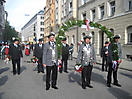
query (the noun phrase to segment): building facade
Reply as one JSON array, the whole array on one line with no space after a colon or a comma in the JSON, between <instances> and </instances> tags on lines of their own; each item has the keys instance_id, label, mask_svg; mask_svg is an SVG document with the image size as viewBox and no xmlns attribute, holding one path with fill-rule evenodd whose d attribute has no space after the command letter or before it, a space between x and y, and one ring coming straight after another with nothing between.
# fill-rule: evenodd
<instances>
[{"instance_id":1,"label":"building facade","mask_svg":"<svg viewBox=\"0 0 132 99\"><path fill-rule=\"evenodd\" d=\"M96 22L105 26L111 30L111 31L114 35L119 34L121 35L120 43L121 43L123 50L123 58L125 58L126 53L128 53L132 54L132 17L132 0L79 0L78 15L78 19L82 19L81 20L85 18L89 18L91 21ZM92 38L91 42L94 44L96 49L97 55L100 55L100 49L104 46L104 42L108 40L107 35L102 31L98 29L92 29L87 32L84 29L80 28L78 29L79 33L78 39L82 39L83 36L90 34L92 34Z\"/></svg>"},{"instance_id":2,"label":"building facade","mask_svg":"<svg viewBox=\"0 0 132 99\"><path fill-rule=\"evenodd\" d=\"M77 0L55 0L55 33L57 34L61 25L67 21L70 20L76 20L77 18L77 4L78 4ZM77 40L77 28L76 26L71 28L65 33L67 37L67 43L69 44L73 43L75 46L74 51L75 49L74 54L77 54L77 46L76 48L77 42L76 44Z\"/></svg>"},{"instance_id":3,"label":"building facade","mask_svg":"<svg viewBox=\"0 0 132 99\"><path fill-rule=\"evenodd\" d=\"M44 27L44 35L45 33L44 38L44 42L47 42L48 40L47 36L52 32L54 32L55 18L55 0L47 0L46 3L45 11L44 15L45 19L44 17L44 24L45 22Z\"/></svg>"},{"instance_id":4,"label":"building facade","mask_svg":"<svg viewBox=\"0 0 132 99\"><path fill-rule=\"evenodd\" d=\"M39 41L37 40L44 37L44 10L42 10L40 11L35 15L33 15L35 16L31 18L27 23L28 24L23 25L25 26L21 28L21 32L20 32L22 36L22 42L32 42L36 43L34 42Z\"/></svg>"},{"instance_id":5,"label":"building facade","mask_svg":"<svg viewBox=\"0 0 132 99\"><path fill-rule=\"evenodd\" d=\"M5 16L4 3L7 1L3 0L0 0L0 42L4 41L3 40L3 34L5 27Z\"/></svg>"},{"instance_id":6,"label":"building facade","mask_svg":"<svg viewBox=\"0 0 132 99\"><path fill-rule=\"evenodd\" d=\"M110 30L114 35L119 34L121 35L120 43L121 43L123 51L123 57L124 59L127 53L128 53L132 54L132 11L132 0L67 0L56 0L55 3L55 10L56 8L55 19L56 17L55 24L56 22L55 29L56 33L58 32L59 28L62 24L63 23L68 20L82 20L86 18L90 19L90 21L96 22L103 25L110 29ZM74 57L76 57L78 50L78 42L79 44L80 40L83 40L83 37L87 35L92 35L91 43L93 43L96 49L97 55L100 55L100 51L105 41L109 40L104 32L96 28L90 29L87 33L86 29L78 27L75 26L75 27L70 28L66 33L68 41L67 39L67 42L68 44L73 43L74 45Z\"/></svg>"}]
</instances>

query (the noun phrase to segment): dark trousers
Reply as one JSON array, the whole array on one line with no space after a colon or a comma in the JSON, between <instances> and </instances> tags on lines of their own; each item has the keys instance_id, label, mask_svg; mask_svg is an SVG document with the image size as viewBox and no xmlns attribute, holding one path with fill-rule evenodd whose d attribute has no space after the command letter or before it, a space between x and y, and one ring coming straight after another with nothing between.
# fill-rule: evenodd
<instances>
[{"instance_id":1,"label":"dark trousers","mask_svg":"<svg viewBox=\"0 0 132 99\"><path fill-rule=\"evenodd\" d=\"M64 66L64 71L67 71L67 64L68 56L62 56L62 68L60 69L60 73L63 69Z\"/></svg>"},{"instance_id":2,"label":"dark trousers","mask_svg":"<svg viewBox=\"0 0 132 99\"><path fill-rule=\"evenodd\" d=\"M91 75L92 70L93 66L89 66L91 65L87 66L84 66L84 67L81 74L82 82L82 86L89 85L90 85Z\"/></svg>"},{"instance_id":3,"label":"dark trousers","mask_svg":"<svg viewBox=\"0 0 132 99\"><path fill-rule=\"evenodd\" d=\"M108 69L107 82L109 84L111 84L111 79L112 73L113 71L113 75L114 83L118 83L117 76L117 74L119 63L116 70L114 72L114 69L112 67L113 63L108 63L109 69Z\"/></svg>"},{"instance_id":4,"label":"dark trousers","mask_svg":"<svg viewBox=\"0 0 132 99\"><path fill-rule=\"evenodd\" d=\"M107 57L103 57L102 64L102 71L104 71L104 65L105 67L106 72L107 70L108 62L107 61Z\"/></svg>"},{"instance_id":5,"label":"dark trousers","mask_svg":"<svg viewBox=\"0 0 132 99\"><path fill-rule=\"evenodd\" d=\"M49 89L50 85L50 77L52 80L52 84L51 82L52 86L56 86L57 82L57 77L58 73L57 68L59 68L55 65L53 66L46 66L46 87L48 87ZM51 74L51 72L52 72L52 73Z\"/></svg>"},{"instance_id":6,"label":"dark trousers","mask_svg":"<svg viewBox=\"0 0 132 99\"><path fill-rule=\"evenodd\" d=\"M42 62L42 58L39 58L38 61L38 66L37 64L38 70L38 72L44 72L44 70Z\"/></svg>"},{"instance_id":7,"label":"dark trousers","mask_svg":"<svg viewBox=\"0 0 132 99\"><path fill-rule=\"evenodd\" d=\"M17 65L17 71L19 75L20 73L20 59L12 59L13 70L13 74L16 74L16 63Z\"/></svg>"}]
</instances>

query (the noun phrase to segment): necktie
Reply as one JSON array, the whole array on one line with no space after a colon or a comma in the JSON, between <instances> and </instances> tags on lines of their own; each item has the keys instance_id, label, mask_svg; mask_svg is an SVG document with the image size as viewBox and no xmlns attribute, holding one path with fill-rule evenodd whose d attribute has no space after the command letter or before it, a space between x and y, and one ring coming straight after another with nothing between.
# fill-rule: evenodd
<instances>
[{"instance_id":1,"label":"necktie","mask_svg":"<svg viewBox=\"0 0 132 99\"><path fill-rule=\"evenodd\" d=\"M54 42L52 42L52 46L54 49L55 45L54 47Z\"/></svg>"}]
</instances>

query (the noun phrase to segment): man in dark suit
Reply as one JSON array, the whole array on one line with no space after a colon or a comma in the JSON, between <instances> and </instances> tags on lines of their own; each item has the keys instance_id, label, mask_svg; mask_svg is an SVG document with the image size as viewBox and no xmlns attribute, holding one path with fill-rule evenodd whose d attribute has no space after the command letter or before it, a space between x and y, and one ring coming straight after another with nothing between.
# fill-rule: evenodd
<instances>
[{"instance_id":1,"label":"man in dark suit","mask_svg":"<svg viewBox=\"0 0 132 99\"><path fill-rule=\"evenodd\" d=\"M18 43L19 43L19 40L18 39L14 39L14 43L12 44L10 44L9 49L9 55L10 55L12 59L13 71L13 75L16 75L16 63L17 65L17 71L19 76L20 74L20 58L24 57L23 56L22 51Z\"/></svg>"},{"instance_id":2,"label":"man in dark suit","mask_svg":"<svg viewBox=\"0 0 132 99\"><path fill-rule=\"evenodd\" d=\"M102 47L101 52L102 64L102 71L104 71L104 64L105 66L105 71L107 71L107 68L108 64L107 63L108 51L109 42L107 40L105 43L105 46Z\"/></svg>"},{"instance_id":3,"label":"man in dark suit","mask_svg":"<svg viewBox=\"0 0 132 99\"><path fill-rule=\"evenodd\" d=\"M52 85L52 88L57 89L59 88L56 86L57 82L58 68L58 53L55 41L54 42L55 36L55 34L51 34L47 37L49 38L49 42L48 42L44 44L43 55L43 66L46 67L46 90L49 90L50 86L50 76L52 80L52 84L51 82ZM51 73L52 71L52 75Z\"/></svg>"},{"instance_id":4,"label":"man in dark suit","mask_svg":"<svg viewBox=\"0 0 132 99\"><path fill-rule=\"evenodd\" d=\"M119 35L115 35L114 38L114 42L111 43L108 48L108 66L109 66L107 78L107 86L110 87L111 87L111 81L112 71L113 73L113 81L114 79L113 84L114 85L115 85L119 87L121 87L121 86L118 82L117 77L117 73L119 64L122 62L122 51L121 44L119 42L120 36ZM115 48L116 45L117 47L117 49L112 49Z\"/></svg>"},{"instance_id":5,"label":"man in dark suit","mask_svg":"<svg viewBox=\"0 0 132 99\"><path fill-rule=\"evenodd\" d=\"M66 44L66 39L65 37L62 41L62 68L60 68L60 73L62 73L63 67L64 67L64 72L67 73L68 73L67 68L67 61L69 57L69 46L70 45ZM64 66L63 65L64 63Z\"/></svg>"},{"instance_id":6,"label":"man in dark suit","mask_svg":"<svg viewBox=\"0 0 132 99\"><path fill-rule=\"evenodd\" d=\"M42 39L39 39L39 43L35 45L33 56L37 58L38 58L38 67L37 65L38 69L38 73L42 72L43 74L44 72L44 70L42 62L43 50L44 44L42 43Z\"/></svg>"}]
</instances>

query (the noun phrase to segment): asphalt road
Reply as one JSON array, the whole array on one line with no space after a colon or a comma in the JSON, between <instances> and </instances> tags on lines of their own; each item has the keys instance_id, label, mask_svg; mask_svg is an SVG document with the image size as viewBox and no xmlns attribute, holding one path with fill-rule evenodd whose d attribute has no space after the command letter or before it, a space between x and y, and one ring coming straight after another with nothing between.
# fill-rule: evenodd
<instances>
[{"instance_id":1,"label":"asphalt road","mask_svg":"<svg viewBox=\"0 0 132 99\"><path fill-rule=\"evenodd\" d=\"M23 60L22 58L21 74L19 75L12 75L12 70L11 65L10 63L6 65L4 64L3 60L0 60L0 99L132 99L132 72L130 71L119 69L118 74L119 82L122 86L123 87L119 87L112 85L111 89L106 86L106 78L107 72L102 72L101 69L101 65L95 65L93 69L91 83L92 84L94 88L91 89L87 87L86 91L81 88L81 82L80 74L78 73L74 74L74 69L73 67L75 63L75 60L69 60L69 65L68 69L69 73L68 74L64 73L60 74L59 72L58 75L58 83L57 85L59 89L57 90L56 90L52 88L48 91L45 90L45 74L39 73L38 75L36 66L34 66L32 65L34 64L25 62L25 61L30 60L30 56L24 56Z\"/></svg>"}]
</instances>

